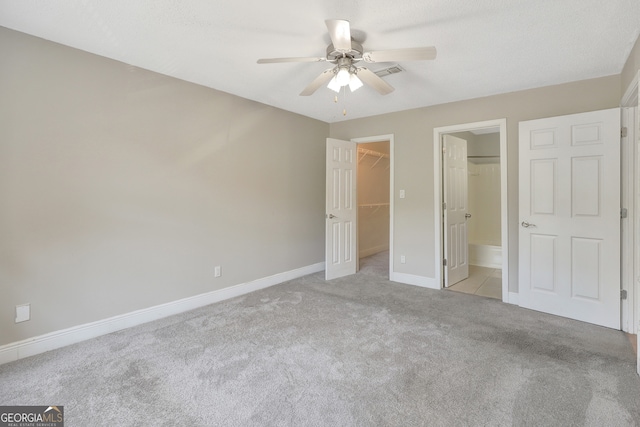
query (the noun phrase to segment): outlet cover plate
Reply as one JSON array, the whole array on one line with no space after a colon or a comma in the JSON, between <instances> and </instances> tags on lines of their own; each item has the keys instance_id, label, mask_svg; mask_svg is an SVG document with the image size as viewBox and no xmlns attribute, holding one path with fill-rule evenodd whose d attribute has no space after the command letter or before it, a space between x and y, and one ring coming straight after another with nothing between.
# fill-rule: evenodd
<instances>
[{"instance_id":1,"label":"outlet cover plate","mask_svg":"<svg viewBox=\"0 0 640 427\"><path fill-rule=\"evenodd\" d=\"M30 304L22 304L24 305L20 305L16 306L16 312L15 323L18 323L30 320Z\"/></svg>"}]
</instances>

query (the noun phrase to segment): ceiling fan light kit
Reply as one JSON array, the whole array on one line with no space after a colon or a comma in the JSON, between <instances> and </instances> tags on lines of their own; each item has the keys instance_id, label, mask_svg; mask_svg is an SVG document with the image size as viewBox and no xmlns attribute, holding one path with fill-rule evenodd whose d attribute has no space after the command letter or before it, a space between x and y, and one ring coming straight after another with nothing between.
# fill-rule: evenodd
<instances>
[{"instance_id":1,"label":"ceiling fan light kit","mask_svg":"<svg viewBox=\"0 0 640 427\"><path fill-rule=\"evenodd\" d=\"M348 85L352 92L366 84L370 86L380 94L385 95L392 92L394 88L368 68L355 66L358 62L362 61L370 63L423 60L430 60L435 59L437 52L435 47L423 47L364 52L363 45L352 39L349 20L324 20L332 43L326 48L326 57L302 57L266 58L257 60L258 64L292 62L329 62L336 65L326 70L312 81L299 95L306 96L311 95L324 84L328 82L327 87L337 93L344 87Z\"/></svg>"},{"instance_id":2,"label":"ceiling fan light kit","mask_svg":"<svg viewBox=\"0 0 640 427\"><path fill-rule=\"evenodd\" d=\"M349 86L351 91L353 92L363 86L363 85L362 81L358 78L356 74L351 74L350 77Z\"/></svg>"},{"instance_id":3,"label":"ceiling fan light kit","mask_svg":"<svg viewBox=\"0 0 640 427\"><path fill-rule=\"evenodd\" d=\"M327 87L335 92L339 93L342 87L348 86L352 92L363 86L363 84L357 76L357 68L353 66L353 60L349 57L342 57L337 59L337 66L330 70L335 74L328 83Z\"/></svg>"},{"instance_id":4,"label":"ceiling fan light kit","mask_svg":"<svg viewBox=\"0 0 640 427\"><path fill-rule=\"evenodd\" d=\"M327 86L330 89L337 93L339 93L341 89L342 86L337 83L336 77L332 77Z\"/></svg>"},{"instance_id":5,"label":"ceiling fan light kit","mask_svg":"<svg viewBox=\"0 0 640 427\"><path fill-rule=\"evenodd\" d=\"M350 73L348 69L344 68L340 68L336 74L334 78L335 79L337 84L341 86L345 86L349 84L350 78Z\"/></svg>"}]
</instances>

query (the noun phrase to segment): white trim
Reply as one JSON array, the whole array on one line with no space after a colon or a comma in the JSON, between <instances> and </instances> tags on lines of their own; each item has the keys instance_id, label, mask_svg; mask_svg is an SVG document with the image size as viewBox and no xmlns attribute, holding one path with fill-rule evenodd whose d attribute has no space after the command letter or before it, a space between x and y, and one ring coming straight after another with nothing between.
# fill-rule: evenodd
<instances>
[{"instance_id":1,"label":"white trim","mask_svg":"<svg viewBox=\"0 0 640 427\"><path fill-rule=\"evenodd\" d=\"M394 163L395 159L394 150L394 134L385 134L376 136L353 138L350 140L358 144L363 143L379 142L384 141L389 141L389 161L390 167L389 176L390 181L389 216L390 214L389 222L389 272L390 276L394 272L393 268L394 244L393 246L394 238L394 192L395 194L394 185Z\"/></svg>"},{"instance_id":2,"label":"white trim","mask_svg":"<svg viewBox=\"0 0 640 427\"><path fill-rule=\"evenodd\" d=\"M636 270L634 266L635 250L637 239L635 228L635 221L636 215L634 197L636 190L636 172L634 167L636 159L636 132L635 115L638 107L622 107L621 112L621 122L623 127L627 127L627 137L621 138L621 207L627 208L628 217L621 220L621 275L622 289L627 290L627 299L622 301L621 312L621 326L623 331L633 334L637 334L637 316L636 309L637 291L634 278Z\"/></svg>"},{"instance_id":3,"label":"white trim","mask_svg":"<svg viewBox=\"0 0 640 427\"><path fill-rule=\"evenodd\" d=\"M52 350L110 333L191 310L256 291L300 277L322 271L325 267L325 263L321 262L285 272L198 295L143 309L101 320L42 335L28 339L0 346L0 365L6 363Z\"/></svg>"},{"instance_id":4,"label":"white trim","mask_svg":"<svg viewBox=\"0 0 640 427\"><path fill-rule=\"evenodd\" d=\"M639 91L640 71L638 71L630 83L625 92L621 100L620 107L632 107L638 105Z\"/></svg>"},{"instance_id":5,"label":"white trim","mask_svg":"<svg viewBox=\"0 0 640 427\"><path fill-rule=\"evenodd\" d=\"M508 295L508 303L511 304L515 305L519 305L519 293L511 292L509 292Z\"/></svg>"},{"instance_id":6,"label":"white trim","mask_svg":"<svg viewBox=\"0 0 640 427\"><path fill-rule=\"evenodd\" d=\"M435 279L427 277L414 275L405 273L390 272L390 281L422 287L427 288L439 290L441 287L439 283Z\"/></svg>"},{"instance_id":7,"label":"white trim","mask_svg":"<svg viewBox=\"0 0 640 427\"><path fill-rule=\"evenodd\" d=\"M500 131L501 197L501 217L502 263L502 302L509 302L509 258L510 254L509 247L509 237L508 232L509 228L508 207L508 168L507 145L507 133L506 118L492 120L434 128L433 138L434 156L434 214L435 236L434 240L436 257L435 272L435 281L439 287L443 288L443 262L444 256L443 252L442 221L443 216L442 205L442 147L441 138L443 134L498 127Z\"/></svg>"},{"instance_id":8,"label":"white trim","mask_svg":"<svg viewBox=\"0 0 640 427\"><path fill-rule=\"evenodd\" d=\"M629 188L633 193L626 206L629 210L628 222L631 230L635 229L634 234L631 240L632 250L631 254L625 254L626 247L622 247L622 259L630 259L631 265L626 265L627 269L632 271L622 279L624 285L625 278L632 281L628 285L628 298L627 303L628 307L627 324L631 323L628 328L630 333L638 334L638 344L640 344L640 251L637 246L640 242L640 187L636 184L640 173L640 110L639 106L640 90L640 70L638 70L630 83L621 99L620 106L624 108L630 108L635 107L635 117L630 122L635 123L632 129L628 129L628 147L634 160L629 159L630 175L622 178L632 183L630 187L635 185L635 189ZM637 371L640 375L640 350L637 359ZM625 319L623 315L623 331ZM623 264L623 272L626 266Z\"/></svg>"}]
</instances>

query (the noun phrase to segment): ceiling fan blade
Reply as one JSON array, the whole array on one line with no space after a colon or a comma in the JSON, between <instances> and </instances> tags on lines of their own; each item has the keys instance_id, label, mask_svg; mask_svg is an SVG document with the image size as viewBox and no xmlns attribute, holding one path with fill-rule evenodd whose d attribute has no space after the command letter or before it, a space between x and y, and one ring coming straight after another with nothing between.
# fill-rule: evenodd
<instances>
[{"instance_id":1,"label":"ceiling fan blade","mask_svg":"<svg viewBox=\"0 0 640 427\"><path fill-rule=\"evenodd\" d=\"M350 26L349 21L343 20L325 20L333 46L339 52L346 53L352 51Z\"/></svg>"},{"instance_id":2,"label":"ceiling fan blade","mask_svg":"<svg viewBox=\"0 0 640 427\"><path fill-rule=\"evenodd\" d=\"M259 64L274 63L297 62L322 62L327 60L323 57L289 57L287 58L266 58L258 59L257 62Z\"/></svg>"},{"instance_id":3,"label":"ceiling fan blade","mask_svg":"<svg viewBox=\"0 0 640 427\"><path fill-rule=\"evenodd\" d=\"M395 89L381 78L367 68L362 67L357 69L357 75L363 82L367 84L373 88L378 92L383 95L391 93Z\"/></svg>"},{"instance_id":4,"label":"ceiling fan blade","mask_svg":"<svg viewBox=\"0 0 640 427\"><path fill-rule=\"evenodd\" d=\"M436 47L430 47L408 48L366 52L362 56L365 62L373 63L378 62L412 61L415 60L431 60L436 58L437 52Z\"/></svg>"},{"instance_id":5,"label":"ceiling fan blade","mask_svg":"<svg viewBox=\"0 0 640 427\"><path fill-rule=\"evenodd\" d=\"M313 94L319 87L323 85L331 79L335 75L332 68L326 70L312 81L300 94L300 96L308 96Z\"/></svg>"}]
</instances>

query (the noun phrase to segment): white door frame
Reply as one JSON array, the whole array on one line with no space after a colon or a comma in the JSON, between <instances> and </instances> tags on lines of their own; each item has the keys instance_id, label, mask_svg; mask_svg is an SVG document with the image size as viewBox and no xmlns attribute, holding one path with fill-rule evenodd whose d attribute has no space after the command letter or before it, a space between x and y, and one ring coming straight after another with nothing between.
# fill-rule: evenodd
<instances>
[{"instance_id":1,"label":"white door frame","mask_svg":"<svg viewBox=\"0 0 640 427\"><path fill-rule=\"evenodd\" d=\"M622 322L623 331L639 335L638 340L640 344L640 251L637 246L640 242L640 185L637 184L637 180L640 175L640 107L639 103L640 93L640 69L627 88L620 102L622 109L622 126L634 124L633 128L628 129L627 143L622 146L622 160L626 160L627 174L622 176L623 183L627 183L627 190L623 197L627 204L628 214L627 224L629 229L633 234L633 238L627 240L627 244L622 247L622 259L626 261L622 266L623 272L628 272L622 276L623 287L628 293L628 300L622 304L623 315ZM630 111L626 108L637 107L635 120L627 115ZM637 371L640 375L640 353L638 354Z\"/></svg>"},{"instance_id":2,"label":"white door frame","mask_svg":"<svg viewBox=\"0 0 640 427\"><path fill-rule=\"evenodd\" d=\"M634 194L637 189L635 184L636 170L636 137L635 126L636 118L632 115L636 114L636 107L622 107L621 112L621 126L627 128L627 137L622 137L621 154L621 207L627 209L627 218L621 220L621 279L622 289L627 291L627 299L622 301L621 312L621 326L623 331L634 334L638 331L637 325L636 308L637 295L634 277L637 277L637 264L635 260L635 248L638 241L636 233L636 207L634 201Z\"/></svg>"},{"instance_id":3,"label":"white door frame","mask_svg":"<svg viewBox=\"0 0 640 427\"><path fill-rule=\"evenodd\" d=\"M489 128L499 128L500 138L501 198L501 229L502 251L502 301L518 305L517 294L509 295L509 237L508 232L509 228L508 209L508 185L507 131L506 118L498 119L471 123L454 125L434 128L433 140L434 152L434 213L436 266L435 267L435 282L443 289L443 261L444 257L443 242L443 227L442 223L443 215L442 172L442 135L449 133L454 133Z\"/></svg>"},{"instance_id":4,"label":"white door frame","mask_svg":"<svg viewBox=\"0 0 640 427\"><path fill-rule=\"evenodd\" d=\"M382 135L366 137L353 138L349 141L355 142L356 144L377 142L385 141L389 141L389 162L390 166L389 175L390 184L389 211L390 216L389 233L389 276L390 280L394 280L393 260L394 246L393 244L394 240L393 236L394 224L394 134L385 134L387 135ZM358 215L356 215L356 230L358 230ZM356 239L356 250L358 254L358 239ZM356 189L358 185L358 181L356 178Z\"/></svg>"}]
</instances>

